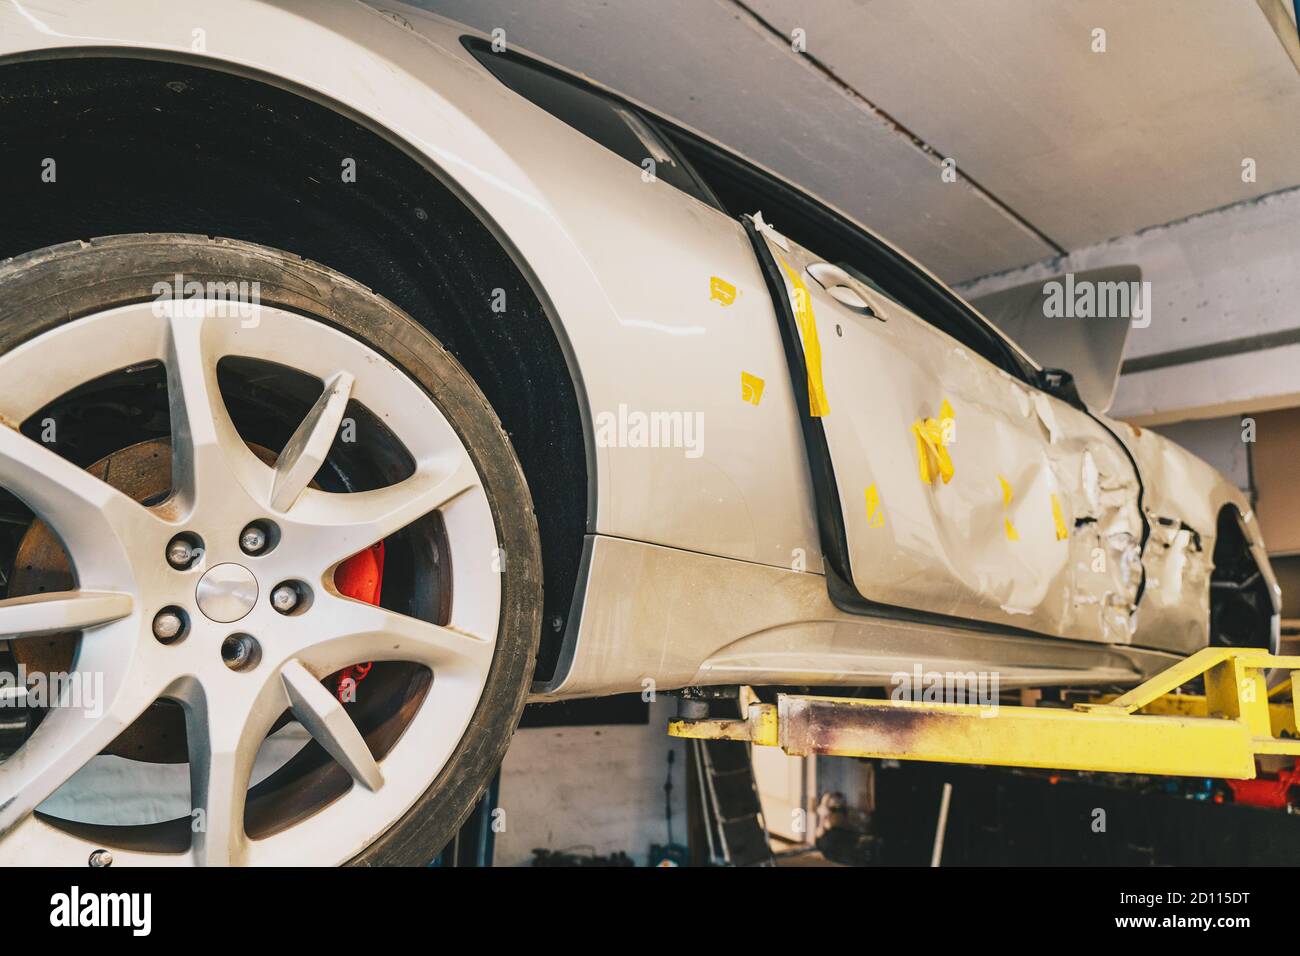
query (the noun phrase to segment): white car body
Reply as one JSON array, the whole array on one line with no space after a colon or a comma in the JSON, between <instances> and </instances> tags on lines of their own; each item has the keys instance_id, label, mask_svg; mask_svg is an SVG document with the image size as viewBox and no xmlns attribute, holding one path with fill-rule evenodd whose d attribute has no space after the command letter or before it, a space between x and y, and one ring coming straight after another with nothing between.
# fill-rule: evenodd
<instances>
[{"instance_id":1,"label":"white car body","mask_svg":"<svg viewBox=\"0 0 1300 956\"><path fill-rule=\"evenodd\" d=\"M854 586L865 605L832 595L801 410L810 399L795 388L762 261L741 220L658 181L520 96L494 77L460 42L471 30L407 7L313 0L177 0L153 6L16 0L0 7L0 62L87 54L149 56L235 73L287 89L358 120L413 156L474 209L508 250L545 305L574 377L587 434L589 508L580 577L555 674L533 686L536 700L713 684L880 685L917 662L940 669L997 670L1003 687L1131 683L1208 643L1211 558L1221 508L1232 507L1272 596L1276 639L1278 596L1248 500L1212 468L1162 438L1085 412L983 363L899 305L877 296L895 352L867 347L878 328L826 293L805 271L818 257L767 226L757 230L812 294L830 414L819 416L828 438ZM919 479L913 422L943 418L943 400L954 410L953 481ZM680 447L640 447L635 415L681 413ZM1140 541L1149 525L1141 598L1125 592L1117 534ZM1109 570L1084 570L1099 549Z\"/></svg>"}]
</instances>

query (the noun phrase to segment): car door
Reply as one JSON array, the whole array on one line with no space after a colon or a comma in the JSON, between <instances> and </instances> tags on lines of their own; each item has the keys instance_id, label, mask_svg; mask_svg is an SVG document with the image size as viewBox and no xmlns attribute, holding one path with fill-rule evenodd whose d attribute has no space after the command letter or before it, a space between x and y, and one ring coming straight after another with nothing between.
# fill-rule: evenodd
<instances>
[{"instance_id":1,"label":"car door","mask_svg":"<svg viewBox=\"0 0 1300 956\"><path fill-rule=\"evenodd\" d=\"M798 346L791 351L796 383L806 383L807 424L823 433L830 467L821 492L833 497L842 523L843 574L859 596L869 602L1056 635L1110 642L1130 641L1141 580L1141 523L1135 467L1115 438L1084 411L1044 392L925 320L841 264L826 262L756 218L752 220L779 278Z\"/></svg>"}]
</instances>

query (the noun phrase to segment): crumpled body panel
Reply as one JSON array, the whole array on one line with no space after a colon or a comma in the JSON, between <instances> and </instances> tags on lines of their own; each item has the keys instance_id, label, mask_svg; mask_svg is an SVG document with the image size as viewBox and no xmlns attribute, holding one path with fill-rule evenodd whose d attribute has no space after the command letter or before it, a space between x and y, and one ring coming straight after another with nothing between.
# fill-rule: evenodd
<instances>
[{"instance_id":1,"label":"crumpled body panel","mask_svg":"<svg viewBox=\"0 0 1300 956\"><path fill-rule=\"evenodd\" d=\"M1235 509L1262 572L1272 582L1272 576L1248 499L1214 468L1170 440L1154 432L1119 422L1108 422L1137 461L1143 477L1143 508L1149 528L1149 539L1143 553L1145 585L1141 600L1135 643L1189 653L1209 643L1211 581L1219 511L1227 504ZM1275 610L1280 610L1280 597L1275 597Z\"/></svg>"},{"instance_id":2,"label":"crumpled body panel","mask_svg":"<svg viewBox=\"0 0 1300 956\"><path fill-rule=\"evenodd\" d=\"M1142 524L1137 505L1138 482L1131 464L1117 443L1102 441L1096 423L1075 409L1067 408L1073 427L1058 429L1048 440L1047 454L1072 510L1069 542L1070 546L1071 608L1063 632L1069 636L1089 637L1113 643L1131 643L1137 626L1137 602L1142 579L1141 550ZM1039 407L1052 402L1045 394L1034 394Z\"/></svg>"},{"instance_id":3,"label":"crumpled body panel","mask_svg":"<svg viewBox=\"0 0 1300 956\"><path fill-rule=\"evenodd\" d=\"M783 273L808 367L809 395L800 396L826 433L845 527L853 586L868 601L1065 637L1109 643L1131 642L1141 578L1140 547L1142 532L1136 471L1118 440L1087 414L1018 380L866 284L857 282L851 289L871 306L868 314L823 289L813 274L825 269L811 253L767 228L763 233Z\"/></svg>"}]
</instances>

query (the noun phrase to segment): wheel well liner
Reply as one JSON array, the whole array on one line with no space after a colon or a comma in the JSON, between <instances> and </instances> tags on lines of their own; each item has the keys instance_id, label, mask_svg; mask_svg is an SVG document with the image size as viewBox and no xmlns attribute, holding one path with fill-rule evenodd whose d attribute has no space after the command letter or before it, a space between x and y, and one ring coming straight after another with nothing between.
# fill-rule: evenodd
<instances>
[{"instance_id":1,"label":"wheel well liner","mask_svg":"<svg viewBox=\"0 0 1300 956\"><path fill-rule=\"evenodd\" d=\"M1254 556L1241 524L1241 515L1233 504L1225 504L1218 513L1210 587L1211 645L1269 647L1271 635L1271 622L1274 610L1269 586Z\"/></svg>"}]
</instances>

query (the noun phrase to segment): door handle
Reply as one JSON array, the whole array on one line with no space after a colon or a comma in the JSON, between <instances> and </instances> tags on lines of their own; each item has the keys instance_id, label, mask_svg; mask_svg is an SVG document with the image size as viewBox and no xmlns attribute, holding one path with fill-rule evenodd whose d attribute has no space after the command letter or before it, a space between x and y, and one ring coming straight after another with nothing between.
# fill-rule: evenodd
<instances>
[{"instance_id":1,"label":"door handle","mask_svg":"<svg viewBox=\"0 0 1300 956\"><path fill-rule=\"evenodd\" d=\"M830 263L819 262L810 264L807 268L808 273L833 298L850 309L861 314L884 321L871 304L854 286L854 280L846 271Z\"/></svg>"}]
</instances>

